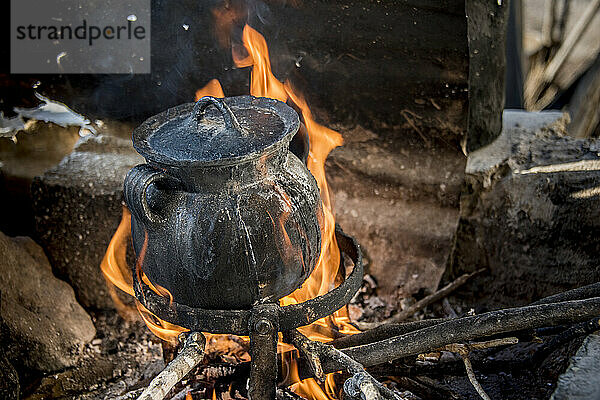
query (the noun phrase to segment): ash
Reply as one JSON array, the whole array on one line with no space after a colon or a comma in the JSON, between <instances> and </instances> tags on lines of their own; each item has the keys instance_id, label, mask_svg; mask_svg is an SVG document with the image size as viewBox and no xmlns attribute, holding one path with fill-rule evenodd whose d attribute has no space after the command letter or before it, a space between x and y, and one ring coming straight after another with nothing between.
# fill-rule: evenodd
<instances>
[{"instance_id":1,"label":"ash","mask_svg":"<svg viewBox=\"0 0 600 400\"><path fill-rule=\"evenodd\" d=\"M141 321L124 321L114 310L96 313L91 313L93 322L97 330L97 336L86 346L80 365L74 368L42 378L39 386L28 399L63 399L86 400L115 399L146 386L154 376L165 367L160 340L153 335Z\"/></svg>"}]
</instances>

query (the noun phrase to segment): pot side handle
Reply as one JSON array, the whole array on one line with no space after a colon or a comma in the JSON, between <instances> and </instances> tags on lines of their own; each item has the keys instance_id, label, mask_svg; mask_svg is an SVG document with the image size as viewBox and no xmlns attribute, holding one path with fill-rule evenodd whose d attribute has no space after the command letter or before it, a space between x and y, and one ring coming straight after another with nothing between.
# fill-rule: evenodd
<instances>
[{"instance_id":1,"label":"pot side handle","mask_svg":"<svg viewBox=\"0 0 600 400\"><path fill-rule=\"evenodd\" d=\"M163 221L164 217L151 210L148 204L147 197L147 190L150 185L161 180L171 180L162 170L154 168L147 164L139 164L130 170L124 180L124 197L126 203L133 215L141 219L146 224L156 224Z\"/></svg>"}]
</instances>

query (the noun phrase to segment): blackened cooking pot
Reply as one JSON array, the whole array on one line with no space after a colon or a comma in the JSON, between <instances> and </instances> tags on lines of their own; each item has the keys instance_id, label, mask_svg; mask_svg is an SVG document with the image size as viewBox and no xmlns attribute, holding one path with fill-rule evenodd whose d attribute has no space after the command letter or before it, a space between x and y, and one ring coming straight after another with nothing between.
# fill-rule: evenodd
<instances>
[{"instance_id":1,"label":"blackened cooking pot","mask_svg":"<svg viewBox=\"0 0 600 400\"><path fill-rule=\"evenodd\" d=\"M274 301L289 294L301 285L312 271L320 254L322 214L321 202L316 181L300 160L287 149L299 126L299 119L295 111L280 101L248 96L220 99L205 96L197 102L178 106L148 119L133 131L133 145L148 163L136 166L127 175L124 185L125 200L131 212L133 245L144 272L152 282L167 289L177 303L208 309L247 309L257 302Z\"/></svg>"}]
</instances>

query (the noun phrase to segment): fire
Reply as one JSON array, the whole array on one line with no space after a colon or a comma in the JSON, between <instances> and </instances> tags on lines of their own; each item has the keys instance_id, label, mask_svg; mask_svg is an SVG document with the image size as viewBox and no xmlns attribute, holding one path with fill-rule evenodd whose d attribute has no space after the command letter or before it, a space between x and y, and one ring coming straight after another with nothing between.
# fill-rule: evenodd
<instances>
[{"instance_id":1,"label":"fire","mask_svg":"<svg viewBox=\"0 0 600 400\"><path fill-rule=\"evenodd\" d=\"M110 242L107 250L101 264L101 269L108 282L131 296L135 298L131 271L126 262L126 250L130 239L131 225L131 218L129 210L123 206L123 212L121 221L117 229ZM136 306L139 313L143 320L151 331L158 337L173 344L177 342L177 338L180 333L188 331L188 329L177 326L162 320L157 317L136 300ZM136 262L136 271L138 274L138 279L142 279L155 292L172 300L171 294L164 288L157 285L153 285L141 269L147 244L147 240L145 240L140 256ZM121 301L114 290L109 291L112 298L121 314L126 316L131 314L131 310ZM110 284L109 288L114 288Z\"/></svg>"},{"instance_id":2,"label":"fire","mask_svg":"<svg viewBox=\"0 0 600 400\"><path fill-rule=\"evenodd\" d=\"M282 306L303 302L328 292L335 287L340 263L340 254L335 237L335 221L332 204L332 197L326 180L325 167L326 158L333 149L344 144L341 134L317 123L314 119L306 101L293 87L289 81L282 83L272 73L267 44L263 36L247 24L243 31L243 43L248 55L242 58L233 51L234 62L238 68L252 66L250 81L250 94L259 97L267 97L294 104L300 111L310 139L310 149L307 165L317 182L323 203L324 221L322 228L322 239L321 252L315 268L302 287L280 300ZM342 334L352 334L360 332L350 324L347 308L345 307L332 314L298 330L311 339L327 342ZM290 374L288 380L298 382L291 386L295 392L309 399L328 399L336 397L333 374L329 374L324 385L317 384L313 378L299 382L295 360L289 360Z\"/></svg>"},{"instance_id":3,"label":"fire","mask_svg":"<svg viewBox=\"0 0 600 400\"><path fill-rule=\"evenodd\" d=\"M317 182L323 203L324 219L321 232L322 240L320 256L313 272L300 288L279 301L282 306L300 303L328 292L336 286L341 256L335 238L335 221L332 205L332 197L326 180L325 169L325 159L334 148L344 144L340 134L317 123L314 119L305 99L293 87L289 81L282 83L272 73L267 44L263 36L247 24L243 31L243 44L247 54L242 56L238 51L233 51L234 64L238 67L252 67L250 79L250 94L254 96L274 98L292 105L300 111L310 139L310 150L307 165ZM108 281L124 292L134 297L130 272L125 262L125 253L130 234L130 215L128 209L124 208L123 219L109 245L101 267ZM309 399L327 400L337 397L333 374L328 374L325 384L319 384L313 379L299 381L296 361L292 355L292 347L280 342L278 347L281 354L288 370L287 379L296 393ZM332 314L298 330L311 339L326 342L345 334L352 334L360 332L350 324L347 308L343 308ZM186 329L161 320L137 302L137 307L144 321L155 335L170 342L175 342L178 335ZM224 97L224 93L218 80L214 79L196 92L196 100L204 96ZM157 293L166 297L171 296L166 289L151 284L141 269L144 251L142 251L136 268L141 278ZM115 293L111 293L117 305L122 304Z\"/></svg>"},{"instance_id":4,"label":"fire","mask_svg":"<svg viewBox=\"0 0 600 400\"><path fill-rule=\"evenodd\" d=\"M287 92L284 86L272 73L267 44L263 36L251 27L246 25L243 31L243 40L244 46L249 55L245 58L241 58L234 51L233 56L235 65L240 68L250 66L252 66L250 81L250 94L257 97L267 97L286 102L288 98Z\"/></svg>"},{"instance_id":5,"label":"fire","mask_svg":"<svg viewBox=\"0 0 600 400\"><path fill-rule=\"evenodd\" d=\"M198 101L201 97L209 96L221 98L225 97L225 96L220 83L217 79L213 79L208 82L206 86L196 91L195 96L195 101Z\"/></svg>"},{"instance_id":6,"label":"fire","mask_svg":"<svg viewBox=\"0 0 600 400\"><path fill-rule=\"evenodd\" d=\"M307 300L326 293L335 287L335 281L340 263L340 254L335 235L335 220L333 212L331 194L326 180L325 169L325 161L329 153L335 148L343 144L343 139L339 133L316 123L304 99L294 91L290 83L286 82L285 87L290 99L300 110L310 138L310 150L307 164L309 169L315 178L319 187L323 204L324 220L322 231L322 241L320 257L314 270L302 287L281 300L281 305L286 305L303 302ZM350 320L345 307L335 313L299 330L311 339L326 341L333 339L331 331L324 335L316 329L318 325L330 330L332 326L336 327L341 334L352 334L360 332L350 324Z\"/></svg>"}]
</instances>

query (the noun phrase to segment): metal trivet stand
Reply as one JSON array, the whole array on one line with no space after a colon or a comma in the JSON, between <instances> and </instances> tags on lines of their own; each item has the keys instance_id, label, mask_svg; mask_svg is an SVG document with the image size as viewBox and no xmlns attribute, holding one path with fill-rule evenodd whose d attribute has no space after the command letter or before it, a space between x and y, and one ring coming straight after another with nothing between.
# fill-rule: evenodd
<instances>
[{"instance_id":1,"label":"metal trivet stand","mask_svg":"<svg viewBox=\"0 0 600 400\"><path fill-rule=\"evenodd\" d=\"M277 351L278 333L283 332L285 341L294 344L313 367L313 372L317 378L323 379L324 375L319 359L319 352L328 350L329 345L321 348L320 343L309 340L295 329L310 324L337 311L348 303L361 286L363 274L362 255L359 247L354 238L346 234L336 225L336 238L341 254L349 257L355 265L350 274L339 286L327 293L302 303L282 307L276 303L256 304L251 310L209 310L191 307L174 302L170 303L168 299L155 293L149 286L139 280L137 274L133 273L133 285L136 297L141 304L162 320L187 328L193 333L202 332L217 334L231 334L250 337L250 347L251 363L248 394L252 400L271 400L275 398L278 372ZM202 335L190 334L188 338L198 341ZM154 399L163 397L150 395L142 398ZM345 267L342 255L340 264L345 272ZM346 390L353 391L349 386ZM203 353L203 348L198 350Z\"/></svg>"}]
</instances>

